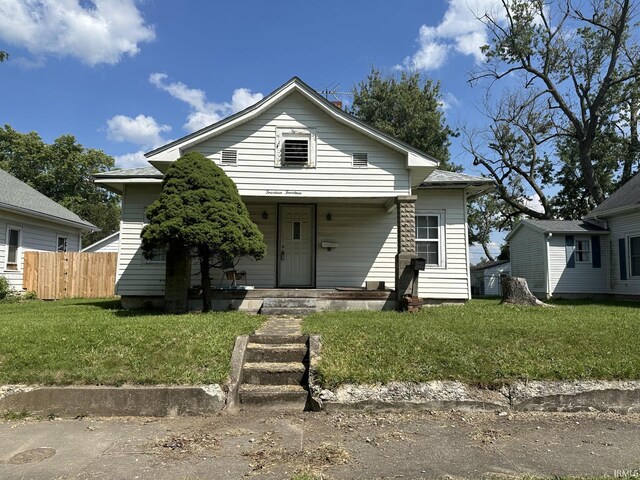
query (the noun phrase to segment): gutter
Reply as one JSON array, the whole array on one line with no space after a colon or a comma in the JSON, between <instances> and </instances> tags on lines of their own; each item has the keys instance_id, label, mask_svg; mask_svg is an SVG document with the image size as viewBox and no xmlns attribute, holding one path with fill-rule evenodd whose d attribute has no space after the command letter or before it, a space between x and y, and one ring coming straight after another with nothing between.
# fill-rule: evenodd
<instances>
[{"instance_id":1,"label":"gutter","mask_svg":"<svg viewBox=\"0 0 640 480\"><path fill-rule=\"evenodd\" d=\"M26 216L47 220L52 222L66 225L76 227L84 231L100 231L101 229L88 222L79 222L58 217L54 215L40 213L29 209L18 207L0 202L0 209L17 212Z\"/></svg>"}]
</instances>

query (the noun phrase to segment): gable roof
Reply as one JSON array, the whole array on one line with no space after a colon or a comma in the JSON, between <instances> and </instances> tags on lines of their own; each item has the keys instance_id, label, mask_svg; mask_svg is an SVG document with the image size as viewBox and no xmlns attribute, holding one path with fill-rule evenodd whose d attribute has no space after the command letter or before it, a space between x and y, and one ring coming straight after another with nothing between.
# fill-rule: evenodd
<instances>
[{"instance_id":1,"label":"gable roof","mask_svg":"<svg viewBox=\"0 0 640 480\"><path fill-rule=\"evenodd\" d=\"M542 233L575 234L609 234L608 230L599 226L580 220L542 220L522 219L505 238L507 240L513 236L517 230L524 226L532 228Z\"/></svg>"},{"instance_id":2,"label":"gable roof","mask_svg":"<svg viewBox=\"0 0 640 480\"><path fill-rule=\"evenodd\" d=\"M120 231L118 230L110 235L101 239L97 241L92 244L82 248L81 252L92 251L108 244L112 242L119 241Z\"/></svg>"},{"instance_id":3,"label":"gable roof","mask_svg":"<svg viewBox=\"0 0 640 480\"><path fill-rule=\"evenodd\" d=\"M11 211L25 215L44 219L51 222L72 226L85 230L99 230L96 226L84 220L74 213L0 168L0 209Z\"/></svg>"},{"instance_id":4,"label":"gable roof","mask_svg":"<svg viewBox=\"0 0 640 480\"><path fill-rule=\"evenodd\" d=\"M638 173L621 187L613 193L599 205L594 208L585 218L606 217L631 209L640 208L640 173Z\"/></svg>"},{"instance_id":5,"label":"gable roof","mask_svg":"<svg viewBox=\"0 0 640 480\"><path fill-rule=\"evenodd\" d=\"M433 169L439 164L439 160L369 125L332 104L298 77L294 77L286 83L253 105L220 121L151 151L145 154L151 163L157 166L171 162L173 159L162 158L162 153L172 150L184 150L218 135L256 117L293 92L297 92L335 120L407 156L407 168L426 168ZM419 183L424 177L423 175L415 184Z\"/></svg>"}]
</instances>

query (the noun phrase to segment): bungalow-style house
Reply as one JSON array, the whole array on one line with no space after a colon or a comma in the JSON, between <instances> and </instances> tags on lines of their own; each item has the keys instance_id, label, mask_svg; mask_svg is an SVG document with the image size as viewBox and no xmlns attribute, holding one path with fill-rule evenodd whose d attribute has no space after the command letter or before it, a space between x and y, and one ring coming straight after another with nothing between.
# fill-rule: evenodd
<instances>
[{"instance_id":1,"label":"bungalow-style house","mask_svg":"<svg viewBox=\"0 0 640 480\"><path fill-rule=\"evenodd\" d=\"M0 170L0 275L7 279L12 289L20 292L23 288L23 269L24 251L79 252L81 247L81 233L98 229L95 226L3 170Z\"/></svg>"},{"instance_id":2,"label":"bungalow-style house","mask_svg":"<svg viewBox=\"0 0 640 480\"><path fill-rule=\"evenodd\" d=\"M176 159L189 152L198 151L219 165L236 184L252 218L264 235L268 253L261 261L243 259L235 269L242 275L235 288L228 288L227 278L216 272L221 288L214 295L214 308L259 310L269 297L306 297L317 308L395 308L397 300L417 286L418 296L435 301L470 299L469 255L467 237L466 204L470 198L494 189L492 180L437 170L438 160L371 127L332 104L299 79L295 77L256 104L221 121L145 154L151 167L107 172L95 176L97 182L122 195L122 215L116 289L125 307L162 303L165 281L165 264L161 255L150 262L142 257L140 233L146 221L145 210L160 194L163 173ZM424 257L426 265L415 286L413 257Z\"/></svg>"},{"instance_id":3,"label":"bungalow-style house","mask_svg":"<svg viewBox=\"0 0 640 480\"><path fill-rule=\"evenodd\" d=\"M522 220L506 238L510 246L512 276L526 278L530 289L535 295L542 298L555 297L595 297L640 298L640 176L638 174L592 211L581 221L548 221Z\"/></svg>"},{"instance_id":4,"label":"bungalow-style house","mask_svg":"<svg viewBox=\"0 0 640 480\"><path fill-rule=\"evenodd\" d=\"M471 267L472 295L480 297L500 296L502 294L501 283L502 277L510 275L510 260L498 260L485 262Z\"/></svg>"},{"instance_id":5,"label":"bungalow-style house","mask_svg":"<svg viewBox=\"0 0 640 480\"><path fill-rule=\"evenodd\" d=\"M607 247L609 231L601 227L584 221L552 220L522 220L506 237L510 247L511 276L525 278L532 293L540 298L590 296L595 294L604 295L608 292L607 280L608 270Z\"/></svg>"},{"instance_id":6,"label":"bungalow-style house","mask_svg":"<svg viewBox=\"0 0 640 480\"><path fill-rule=\"evenodd\" d=\"M82 252L95 253L117 253L119 248L119 236L121 232L117 231L112 234L86 247L81 250Z\"/></svg>"}]
</instances>

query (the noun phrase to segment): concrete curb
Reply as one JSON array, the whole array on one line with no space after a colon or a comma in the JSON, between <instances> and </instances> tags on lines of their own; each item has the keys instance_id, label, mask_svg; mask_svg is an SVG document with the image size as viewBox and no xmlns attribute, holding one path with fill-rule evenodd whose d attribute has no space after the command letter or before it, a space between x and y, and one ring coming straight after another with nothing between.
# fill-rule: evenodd
<instances>
[{"instance_id":1,"label":"concrete curb","mask_svg":"<svg viewBox=\"0 0 640 480\"><path fill-rule=\"evenodd\" d=\"M58 387L12 385L0 387L0 412L14 411L18 412L25 411L31 414L50 415L72 417L89 415L102 416L196 416L217 413L224 407L226 395L219 385L190 386L144 386L106 387L82 386Z\"/></svg>"},{"instance_id":2,"label":"concrete curb","mask_svg":"<svg viewBox=\"0 0 640 480\"><path fill-rule=\"evenodd\" d=\"M234 411L238 408L239 402L239 396L238 394L239 388L242 382L242 369L249 337L248 335L241 335L236 338L230 364L230 380L228 385L227 404L226 409L230 411Z\"/></svg>"},{"instance_id":3,"label":"concrete curb","mask_svg":"<svg viewBox=\"0 0 640 480\"><path fill-rule=\"evenodd\" d=\"M385 385L342 385L334 391L320 389L318 385L309 386L322 410L329 411L380 410L459 410L565 412L594 411L624 413L640 413L640 381L592 381L552 381L517 382L497 390L484 389L452 381L436 381L421 383L409 383L395 382Z\"/></svg>"}]
</instances>

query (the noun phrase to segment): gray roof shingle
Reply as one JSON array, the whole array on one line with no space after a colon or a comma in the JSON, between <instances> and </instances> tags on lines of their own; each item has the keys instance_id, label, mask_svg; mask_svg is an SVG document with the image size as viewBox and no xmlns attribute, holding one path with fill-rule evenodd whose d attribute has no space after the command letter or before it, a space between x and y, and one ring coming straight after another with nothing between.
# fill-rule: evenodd
<instances>
[{"instance_id":1,"label":"gray roof shingle","mask_svg":"<svg viewBox=\"0 0 640 480\"><path fill-rule=\"evenodd\" d=\"M439 185L450 184L492 184L495 182L491 179L486 177L474 176L466 174L436 169L423 181L420 187L426 187L441 184Z\"/></svg>"},{"instance_id":2,"label":"gray roof shingle","mask_svg":"<svg viewBox=\"0 0 640 480\"><path fill-rule=\"evenodd\" d=\"M640 173L638 173L612 194L599 205L592 210L585 218L593 218L599 216L606 216L613 211L626 208L627 207L640 206Z\"/></svg>"},{"instance_id":3,"label":"gray roof shingle","mask_svg":"<svg viewBox=\"0 0 640 480\"><path fill-rule=\"evenodd\" d=\"M531 225L546 232L557 233L574 233L597 232L606 232L607 230L596 225L580 220L534 220L524 219L521 223Z\"/></svg>"},{"instance_id":4,"label":"gray roof shingle","mask_svg":"<svg viewBox=\"0 0 640 480\"><path fill-rule=\"evenodd\" d=\"M157 178L163 178L163 174L153 166L147 166L143 167L115 170L99 173L94 175L95 178L125 178L134 177Z\"/></svg>"},{"instance_id":5,"label":"gray roof shingle","mask_svg":"<svg viewBox=\"0 0 640 480\"><path fill-rule=\"evenodd\" d=\"M97 230L97 227L83 219L74 213L0 168L0 208L38 217L46 217L49 221L66 224L74 224L79 227L90 230Z\"/></svg>"}]
</instances>

